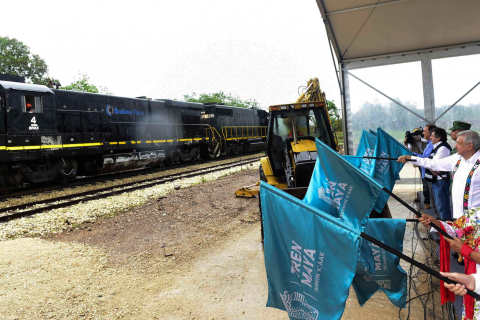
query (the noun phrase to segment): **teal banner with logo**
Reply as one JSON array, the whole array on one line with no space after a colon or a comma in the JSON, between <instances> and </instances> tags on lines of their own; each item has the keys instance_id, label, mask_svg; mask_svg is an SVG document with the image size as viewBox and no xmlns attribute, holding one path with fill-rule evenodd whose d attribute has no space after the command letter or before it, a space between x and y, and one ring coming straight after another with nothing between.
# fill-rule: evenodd
<instances>
[{"instance_id":1,"label":"teal banner with logo","mask_svg":"<svg viewBox=\"0 0 480 320\"><path fill-rule=\"evenodd\" d=\"M265 239L264 238L265 261L268 283L268 294L267 307L273 307L286 311L291 319L324 320L333 320L341 318L355 273L360 247L360 237L359 232L348 226L339 219L305 203L270 185L262 183L260 187L260 192Z\"/></svg>"},{"instance_id":2,"label":"teal banner with logo","mask_svg":"<svg viewBox=\"0 0 480 320\"><path fill-rule=\"evenodd\" d=\"M369 132L362 130L362 133L360 141L357 147L357 151L356 156L363 157L373 157L375 153L376 143L376 136ZM362 165L358 168L368 174L371 172L373 160L364 158L362 161Z\"/></svg>"},{"instance_id":3,"label":"teal banner with logo","mask_svg":"<svg viewBox=\"0 0 480 320\"><path fill-rule=\"evenodd\" d=\"M380 195L377 198L377 200L373 208L374 211L380 212L382 211L388 199L388 194L385 193L385 191L381 191ZM363 157L359 156L355 156L343 155L342 157L354 166L358 168L359 170L364 164ZM366 171L361 170L364 172Z\"/></svg>"},{"instance_id":4,"label":"teal banner with logo","mask_svg":"<svg viewBox=\"0 0 480 320\"><path fill-rule=\"evenodd\" d=\"M369 175L372 177L381 185L391 191L393 190L396 180L400 180L399 174L405 164L393 160L372 160L372 169ZM375 152L375 157L390 158L397 158L403 155L412 155L412 152L410 151L399 142L382 129L378 127L377 132L377 136ZM384 192L379 197L379 204L383 203L382 209L389 199L389 195ZM375 210L381 213L381 209L377 206Z\"/></svg>"},{"instance_id":5,"label":"teal banner with logo","mask_svg":"<svg viewBox=\"0 0 480 320\"><path fill-rule=\"evenodd\" d=\"M362 239L361 253L358 262L353 284L359 304L363 306L367 301L375 292L380 291L384 292L395 306L401 308L406 308L407 290L407 274L399 264L400 258L397 257L372 243ZM369 219L365 231L365 233L391 247L403 253L403 243L406 225L405 219Z\"/></svg>"},{"instance_id":6,"label":"teal banner with logo","mask_svg":"<svg viewBox=\"0 0 480 320\"><path fill-rule=\"evenodd\" d=\"M303 201L321 210L338 219L346 225L357 230L363 230L369 215L373 208L379 195L382 191L382 186L325 144L317 139L316 144L318 154L315 167L309 187Z\"/></svg>"},{"instance_id":7,"label":"teal banner with logo","mask_svg":"<svg viewBox=\"0 0 480 320\"><path fill-rule=\"evenodd\" d=\"M357 168L360 169L361 166L363 161L363 157L359 156L343 155L341 156L351 164Z\"/></svg>"}]
</instances>

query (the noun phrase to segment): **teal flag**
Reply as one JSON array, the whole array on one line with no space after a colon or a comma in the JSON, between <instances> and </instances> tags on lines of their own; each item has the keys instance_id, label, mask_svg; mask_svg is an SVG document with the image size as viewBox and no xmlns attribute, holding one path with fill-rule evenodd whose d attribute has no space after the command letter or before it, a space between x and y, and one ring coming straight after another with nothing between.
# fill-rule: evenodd
<instances>
[{"instance_id":1,"label":"teal flag","mask_svg":"<svg viewBox=\"0 0 480 320\"><path fill-rule=\"evenodd\" d=\"M405 164L403 164L393 160L373 160L370 175L381 185L391 191L393 190L396 180L400 180L399 174ZM412 152L405 147L381 128L377 128L377 136L375 152L375 157L390 158L396 158L403 155L412 155ZM387 193L383 192L380 196L379 203L387 203L389 196ZM375 208L376 212L381 212L380 208Z\"/></svg>"},{"instance_id":2,"label":"teal flag","mask_svg":"<svg viewBox=\"0 0 480 320\"><path fill-rule=\"evenodd\" d=\"M403 155L413 155L413 153L382 129L378 127L377 132L377 137L374 157L391 158L396 158ZM375 165L372 177L384 186L391 190L396 180L400 180L399 174L405 164L390 160L374 160Z\"/></svg>"},{"instance_id":3,"label":"teal flag","mask_svg":"<svg viewBox=\"0 0 480 320\"><path fill-rule=\"evenodd\" d=\"M382 190L380 194L377 198L376 202L373 208L374 211L380 212L382 211L388 199L388 194L387 194ZM363 166L364 166L364 160L362 156L355 156L343 155L342 157L355 167L359 169ZM364 172L366 171L361 170Z\"/></svg>"},{"instance_id":4,"label":"teal flag","mask_svg":"<svg viewBox=\"0 0 480 320\"><path fill-rule=\"evenodd\" d=\"M376 136L376 132L374 130L370 129L369 128L369 132L374 135Z\"/></svg>"},{"instance_id":5,"label":"teal flag","mask_svg":"<svg viewBox=\"0 0 480 320\"><path fill-rule=\"evenodd\" d=\"M384 292L395 306L401 308L406 308L407 290L407 274L399 264L400 258L397 257L372 243L362 239L361 253L358 262L353 284L359 304L363 306L372 295L379 290ZM392 219L369 219L365 231L365 233L391 247L403 253L403 243L406 224L406 220Z\"/></svg>"},{"instance_id":6,"label":"teal flag","mask_svg":"<svg viewBox=\"0 0 480 320\"><path fill-rule=\"evenodd\" d=\"M363 157L359 156L343 155L341 156L351 164L357 168L360 169L361 165L362 167Z\"/></svg>"},{"instance_id":7,"label":"teal flag","mask_svg":"<svg viewBox=\"0 0 480 320\"><path fill-rule=\"evenodd\" d=\"M382 191L382 186L325 144L318 139L316 140L317 154L317 158L314 171L307 192L303 201L327 213L346 225L357 230L363 230L369 215L373 208L379 195Z\"/></svg>"},{"instance_id":8,"label":"teal flag","mask_svg":"<svg viewBox=\"0 0 480 320\"><path fill-rule=\"evenodd\" d=\"M264 242L265 265L267 273L268 287L267 307L273 307L286 311L291 319L324 320L333 320L341 318L355 273L360 247L360 236L358 231L348 226L339 219L305 203L270 185L262 183L260 187L260 194L265 237Z\"/></svg>"},{"instance_id":9,"label":"teal flag","mask_svg":"<svg viewBox=\"0 0 480 320\"><path fill-rule=\"evenodd\" d=\"M357 151L356 156L365 157L373 157L375 153L376 143L376 136L369 132L363 130L360 141L357 147ZM368 174L371 172L373 160L364 158L362 161L362 165L358 168Z\"/></svg>"}]
</instances>

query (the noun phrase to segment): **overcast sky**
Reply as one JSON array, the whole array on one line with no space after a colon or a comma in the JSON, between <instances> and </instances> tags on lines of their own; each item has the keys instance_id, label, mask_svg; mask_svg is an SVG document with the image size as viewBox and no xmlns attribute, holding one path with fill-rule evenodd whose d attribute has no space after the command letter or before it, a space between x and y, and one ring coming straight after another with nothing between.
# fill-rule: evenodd
<instances>
[{"instance_id":1,"label":"overcast sky","mask_svg":"<svg viewBox=\"0 0 480 320\"><path fill-rule=\"evenodd\" d=\"M297 97L297 87L305 85L309 78L318 77L328 98L339 102L339 90L324 28L315 0L278 1L262 0L250 0L236 1L231 0L121 1L17 1L2 2L2 18L0 22L0 35L14 37L28 45L33 53L40 55L48 63L50 76L57 78L65 85L71 82L79 71L87 73L94 85L107 87L113 94L125 96L138 96L145 95L152 98L183 98L183 94L198 93L213 93L221 90L239 95L243 99L255 99L265 106L293 102Z\"/></svg>"},{"instance_id":2,"label":"overcast sky","mask_svg":"<svg viewBox=\"0 0 480 320\"><path fill-rule=\"evenodd\" d=\"M48 63L50 76L59 79L63 85L69 84L79 72L87 73L94 85L107 87L110 92L116 95L135 97L144 95L153 98L182 99L184 94L217 92L221 90L239 95L243 99L256 99L264 106L292 102L298 97L297 89L313 77L318 77L328 99L340 102L340 93L321 16L314 0L238 0L178 0L174 1L160 0L118 1L102 0L66 1L3 1L0 35L16 38L30 47L32 52L41 56ZM420 63L392 66L352 71L390 95L423 107ZM452 103L479 80L480 62L477 57L467 57L455 62L433 62L436 105ZM359 108L364 101L377 99L382 102L383 97L351 78L353 109ZM464 102L480 102L478 93Z\"/></svg>"}]
</instances>

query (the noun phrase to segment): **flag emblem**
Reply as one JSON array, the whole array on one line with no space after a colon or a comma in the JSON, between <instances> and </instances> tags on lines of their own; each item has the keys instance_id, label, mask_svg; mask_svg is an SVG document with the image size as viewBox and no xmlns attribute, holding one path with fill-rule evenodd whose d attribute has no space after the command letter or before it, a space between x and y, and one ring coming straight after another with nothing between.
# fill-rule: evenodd
<instances>
[{"instance_id":1,"label":"flag emblem","mask_svg":"<svg viewBox=\"0 0 480 320\"><path fill-rule=\"evenodd\" d=\"M312 320L317 320L319 313L316 309L309 305L305 299L304 295L297 292L293 292L292 294L289 294L288 291L284 291L284 294L279 293L289 316L299 319Z\"/></svg>"},{"instance_id":2,"label":"flag emblem","mask_svg":"<svg viewBox=\"0 0 480 320\"><path fill-rule=\"evenodd\" d=\"M319 199L320 199L326 202L332 206L335 206L335 202L329 195L329 193L327 196L327 193L324 187L322 187L318 189L318 195Z\"/></svg>"}]
</instances>

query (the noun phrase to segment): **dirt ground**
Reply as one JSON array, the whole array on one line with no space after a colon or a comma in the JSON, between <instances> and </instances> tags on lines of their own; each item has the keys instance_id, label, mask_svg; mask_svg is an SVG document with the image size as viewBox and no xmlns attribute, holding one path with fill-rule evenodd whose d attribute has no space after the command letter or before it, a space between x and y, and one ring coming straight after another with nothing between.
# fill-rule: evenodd
<instances>
[{"instance_id":1,"label":"dirt ground","mask_svg":"<svg viewBox=\"0 0 480 320\"><path fill-rule=\"evenodd\" d=\"M173 192L166 197L112 218L100 220L86 226L83 230L66 232L43 239L29 238L0 242L0 286L4 289L0 296L0 319L7 319L250 319L280 319L284 312L265 308L267 290L265 270L254 266L263 264L263 253L260 241L258 199L235 198L234 193L239 186L251 184L259 176L257 170L250 170Z\"/></svg>"},{"instance_id":2,"label":"dirt ground","mask_svg":"<svg viewBox=\"0 0 480 320\"><path fill-rule=\"evenodd\" d=\"M0 242L0 319L288 319L285 312L265 307L267 296L267 286L260 235L258 199L234 198L234 191L257 180L258 171L250 170L176 191L163 198L110 219L99 220L77 231L65 232L42 239L28 238ZM391 305L383 293L377 293L363 308L359 307L352 290L343 319L398 319L398 309ZM410 319L420 319L424 309L414 312Z\"/></svg>"}]
</instances>

